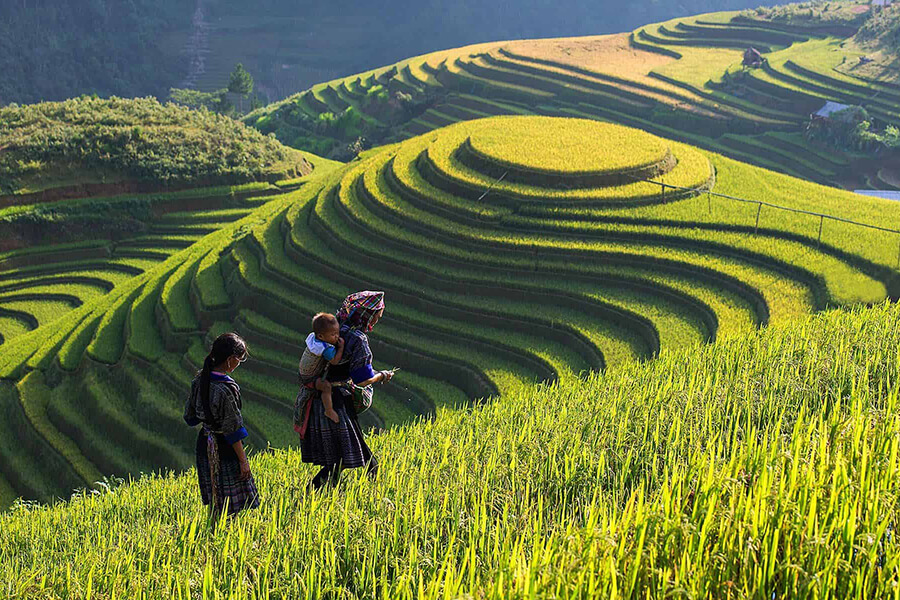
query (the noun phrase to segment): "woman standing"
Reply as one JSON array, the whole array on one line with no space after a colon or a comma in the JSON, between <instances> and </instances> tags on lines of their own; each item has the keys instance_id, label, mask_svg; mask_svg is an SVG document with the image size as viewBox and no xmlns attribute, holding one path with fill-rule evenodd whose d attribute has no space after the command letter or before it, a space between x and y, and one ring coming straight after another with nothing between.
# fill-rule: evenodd
<instances>
[{"instance_id":1,"label":"woman standing","mask_svg":"<svg viewBox=\"0 0 900 600\"><path fill-rule=\"evenodd\" d=\"M356 414L350 382L360 387L390 381L393 375L391 371L375 372L372 367L372 356L367 337L384 313L384 292L364 291L349 295L336 315L340 325L340 336L344 341L343 357L338 364L328 366L325 378L333 387L333 410L340 416L337 423L326 417L323 403L318 400L318 393L308 387L309 382L301 379L301 389L295 405L295 429L305 431L300 444L303 462L315 464L322 467L310 483L310 488L317 489L329 482L336 483L343 469L365 467L372 478L377 474L377 462L365 441ZM307 402L312 404L307 411Z\"/></svg>"},{"instance_id":2,"label":"woman standing","mask_svg":"<svg viewBox=\"0 0 900 600\"><path fill-rule=\"evenodd\" d=\"M200 371L192 381L191 392L185 406L184 419L189 426L202 424L196 446L196 457L198 480L203 503L209 506L213 518L217 518L226 508L230 517L244 509L256 508L259 504L259 497L242 441L249 434L243 424L240 388L229 374L248 358L246 342L235 333L225 333L217 338Z\"/></svg>"}]
</instances>

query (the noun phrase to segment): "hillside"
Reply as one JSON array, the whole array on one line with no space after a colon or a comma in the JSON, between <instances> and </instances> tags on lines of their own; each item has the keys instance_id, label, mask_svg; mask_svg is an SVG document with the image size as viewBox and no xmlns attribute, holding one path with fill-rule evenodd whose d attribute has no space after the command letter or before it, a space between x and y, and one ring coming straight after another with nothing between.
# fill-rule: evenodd
<instances>
[{"instance_id":1,"label":"hillside","mask_svg":"<svg viewBox=\"0 0 900 600\"><path fill-rule=\"evenodd\" d=\"M529 598L745 597L750 598L892 598L896 592L898 558L897 482L900 468L897 380L900 376L900 311L896 305L831 312L688 352L663 352L657 360L601 375L519 390L504 400L469 410L440 410L436 420L406 425L370 439L381 464L377 484L350 473L339 489L312 494L303 490L312 471L293 450L253 456L251 460L263 500L261 508L213 531L208 527L193 473L150 478L46 508L23 505L0 517L0 578L8 597L166 597Z\"/></svg>"},{"instance_id":2,"label":"hillside","mask_svg":"<svg viewBox=\"0 0 900 600\"><path fill-rule=\"evenodd\" d=\"M345 156L347 144L362 136L372 145L396 142L455 122L500 114L528 114L583 117L629 125L740 160L808 180L851 189L895 189L898 179L896 153L862 154L853 149L812 142L804 135L811 115L829 101L865 107L874 130L900 124L900 89L895 82L852 69L866 53L853 39L864 20L851 18L794 19L775 17L807 11L795 8L706 14L638 27L631 34L486 43L423 55L360 74L324 83L248 115L245 122L267 133L272 132L285 144L325 155ZM827 15L868 14L867 2L831 2ZM743 52L750 47L758 49L766 60L760 68L741 68Z\"/></svg>"},{"instance_id":3,"label":"hillside","mask_svg":"<svg viewBox=\"0 0 900 600\"><path fill-rule=\"evenodd\" d=\"M462 123L371 152L349 165L322 165L304 179L216 193L188 189L169 199L168 215L151 219L150 230L118 241L90 240L67 246L41 246L0 255L0 401L17 435L0 439L0 499L23 497L46 500L109 476L189 467L190 430L178 421L183 394L213 335L235 329L249 341L254 359L242 367L241 385L248 403L245 415L254 448L294 444L289 415L296 392L296 359L312 313L335 308L344 295L358 289L385 289L391 306L372 343L379 367L401 366L396 382L379 390L379 405L364 417L367 426L386 428L486 397L510 398L538 382L568 381L586 372L620 369L663 353L692 350L704 342L744 335L763 325L783 325L816 310L898 298L898 232L858 225L898 222L900 206L780 175L645 132L590 120L540 117L502 117ZM77 209L60 221L77 223ZM736 194L767 204L734 201ZM182 194L204 198L195 204Z\"/></svg>"},{"instance_id":4,"label":"hillside","mask_svg":"<svg viewBox=\"0 0 900 600\"><path fill-rule=\"evenodd\" d=\"M164 105L151 98L131 100L114 98L108 100L85 98L0 109L0 207L33 202L39 196L42 201L74 196L109 194L109 190L128 191L129 183L162 190L172 188L238 184L265 180L272 181L308 174L312 169L300 152L283 146L273 139L223 116L169 104Z\"/></svg>"},{"instance_id":5,"label":"hillside","mask_svg":"<svg viewBox=\"0 0 900 600\"><path fill-rule=\"evenodd\" d=\"M0 3L0 70L4 75L0 80L0 105L62 100L85 94L127 97L154 95L165 98L168 88L183 77L187 67L186 59L176 54L184 44L184 38L174 54L161 43L169 34L189 27L194 3L169 0L130 0L126 2L111 0L18 0Z\"/></svg>"},{"instance_id":6,"label":"hillside","mask_svg":"<svg viewBox=\"0 0 900 600\"><path fill-rule=\"evenodd\" d=\"M900 77L900 43L900 6L893 4L883 8L863 25L855 36L854 41L866 54L864 59L852 64L846 65L846 69L871 77L888 79L896 83Z\"/></svg>"},{"instance_id":7,"label":"hillside","mask_svg":"<svg viewBox=\"0 0 900 600\"><path fill-rule=\"evenodd\" d=\"M227 86L229 72L241 61L256 78L258 96L272 102L319 82L437 49L493 39L605 33L630 29L643 23L717 9L736 9L755 6L750 0L682 0L676 5L648 0L638 0L608 11L603 4L586 5L575 0L522 0L511 10L508 3L495 1L442 3L402 0L379 5L363 2L313 3L290 0L259 0L250 4L236 0L156 0L50 0L30 1L14 0L0 4L0 104L62 100L87 93L103 96L138 97L152 95L165 100L171 87L192 87L209 92Z\"/></svg>"}]
</instances>

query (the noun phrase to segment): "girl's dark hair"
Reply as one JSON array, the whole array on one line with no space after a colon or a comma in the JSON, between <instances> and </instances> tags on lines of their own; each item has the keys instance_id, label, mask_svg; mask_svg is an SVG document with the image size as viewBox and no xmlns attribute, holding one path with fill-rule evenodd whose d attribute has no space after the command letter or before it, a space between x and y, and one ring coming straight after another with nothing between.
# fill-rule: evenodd
<instances>
[{"instance_id":1,"label":"girl's dark hair","mask_svg":"<svg viewBox=\"0 0 900 600\"><path fill-rule=\"evenodd\" d=\"M209 403L210 383L210 375L213 367L223 363L230 357L235 356L243 360L247 355L247 346L245 340L235 333L226 333L217 337L210 352L205 359L200 374L200 390L204 416L211 421L212 417Z\"/></svg>"}]
</instances>

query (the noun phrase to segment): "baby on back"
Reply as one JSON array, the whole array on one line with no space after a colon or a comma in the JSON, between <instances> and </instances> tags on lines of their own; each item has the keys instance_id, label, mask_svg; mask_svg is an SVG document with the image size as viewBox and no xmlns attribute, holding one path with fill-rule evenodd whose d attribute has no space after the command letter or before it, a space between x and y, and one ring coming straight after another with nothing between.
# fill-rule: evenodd
<instances>
[{"instance_id":1,"label":"baby on back","mask_svg":"<svg viewBox=\"0 0 900 600\"><path fill-rule=\"evenodd\" d=\"M325 415L335 423L339 422L339 415L333 410L332 397L332 385L321 377L327 365L341 363L344 347L344 341L340 336L340 324L334 315L327 313L319 313L312 318L312 326L313 330L306 339L306 347L300 359L299 371L301 377L315 377L315 388L321 392L321 396L325 411Z\"/></svg>"}]
</instances>

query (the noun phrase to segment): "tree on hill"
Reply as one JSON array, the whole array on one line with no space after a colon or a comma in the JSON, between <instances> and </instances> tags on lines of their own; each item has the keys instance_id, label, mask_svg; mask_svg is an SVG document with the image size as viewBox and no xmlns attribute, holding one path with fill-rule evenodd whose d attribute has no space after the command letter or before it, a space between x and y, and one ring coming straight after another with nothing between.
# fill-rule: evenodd
<instances>
[{"instance_id":1,"label":"tree on hill","mask_svg":"<svg viewBox=\"0 0 900 600\"><path fill-rule=\"evenodd\" d=\"M243 97L252 93L254 82L253 77L245 69L241 63L238 63L230 76L228 87L228 91L240 95L240 112L243 113L242 103Z\"/></svg>"}]
</instances>

